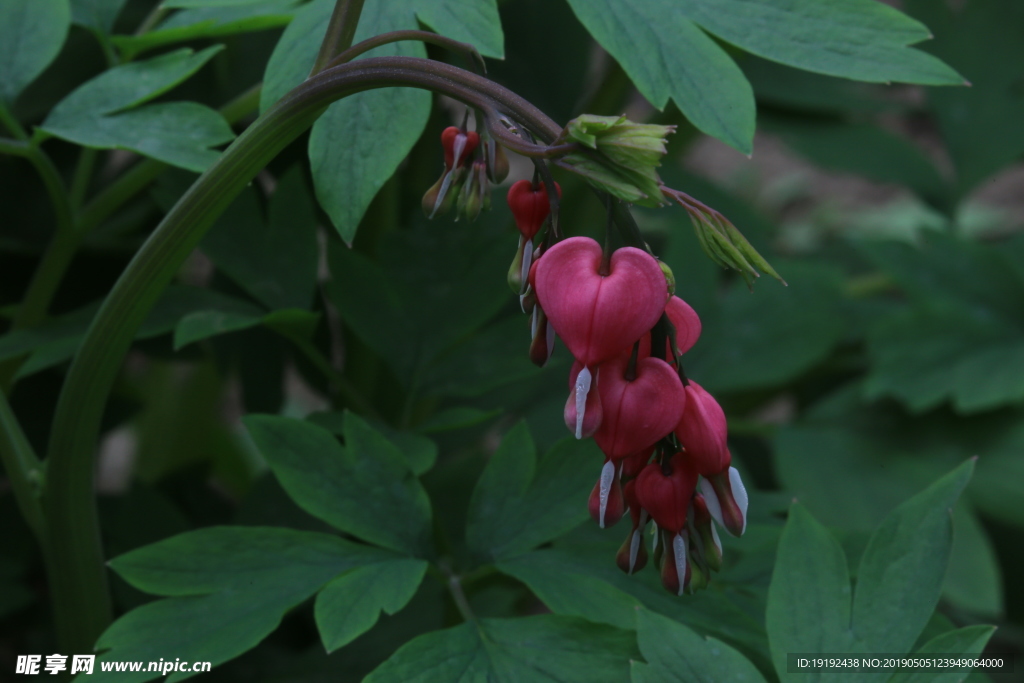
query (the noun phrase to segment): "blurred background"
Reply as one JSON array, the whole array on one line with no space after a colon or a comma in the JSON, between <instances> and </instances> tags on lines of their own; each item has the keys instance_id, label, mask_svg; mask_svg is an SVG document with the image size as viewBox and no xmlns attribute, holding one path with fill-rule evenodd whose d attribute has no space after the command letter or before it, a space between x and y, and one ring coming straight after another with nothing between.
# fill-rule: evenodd
<instances>
[{"instance_id":1,"label":"blurred background","mask_svg":"<svg viewBox=\"0 0 1024 683\"><path fill-rule=\"evenodd\" d=\"M997 623L989 651L1024 653L1024 493L1024 7L1016 0L907 0L894 4L930 27L936 39L921 45L967 77L971 88L874 86L802 72L736 52L735 56L758 96L758 131L751 159L696 132L673 106L659 113L638 95L618 65L596 46L565 4L538 0L502 1L507 60L489 63L489 76L528 98L561 124L583 111L677 125L661 177L728 216L789 283L760 278L752 290L703 255L685 213L677 208L634 211L650 243L675 272L678 293L702 316L704 335L684 359L687 374L719 398L729 418L733 456L752 490L750 534L730 544L719 589L760 620L782 514L795 497L838 534L854 569L869 532L892 508L967 458L978 457L976 475L955 511L955 543L941 604L942 618L957 624ZM308 274L313 312L322 314L310 338L302 343L263 325L190 340L179 335L187 304L169 305L133 350L108 411L98 473L107 555L112 556L185 530L226 523L319 527L284 495L240 430L239 417L247 412L278 412L330 424L345 407L433 441L440 455L426 482L444 524L460 524L472 483L503 432L525 417L541 451L567 435L562 419L570 357L562 347L544 370L528 362L529 327L504 279L517 236L500 186L489 210L474 224L422 218L420 198L442 169L439 132L463 116L460 107L441 101L416 148L371 206L350 252L311 198L304 137L289 147L227 212L184 268L178 282L252 303L256 276L237 262L239 244L282 225L319 257ZM34 361L10 396L37 449L42 451L69 354L54 351L84 329L83 311L106 294L137 246L196 176L170 169L90 235L53 305L54 317L33 340L0 335L0 360L32 351ZM45 577L35 544L0 477L0 671L19 653L54 651ZM20 159L0 158L0 332L20 297L47 241L52 218L42 185ZM324 667L309 615L299 610L260 648L210 674L211 680L314 680ZM215 39L230 47L176 93L216 107L257 83L282 28L268 27ZM87 28L76 26L56 63L18 101L17 115L36 124L66 92L104 68L103 52ZM438 625L431 608L439 600L426 589L388 628L339 653L355 677L411 636ZM569 233L599 235L605 221L601 205L576 179L555 173L565 192L561 221ZM544 609L521 587L496 584L472 597L484 615ZM129 0L116 23L129 33L151 10L151 1ZM129 153L104 153L96 170L98 184L134 161ZM46 144L64 171L75 165L75 147L56 140ZM119 611L150 599L115 579ZM273 271L275 251L253 238L246 253ZM523 160L514 160L508 184L531 173Z\"/></svg>"}]
</instances>

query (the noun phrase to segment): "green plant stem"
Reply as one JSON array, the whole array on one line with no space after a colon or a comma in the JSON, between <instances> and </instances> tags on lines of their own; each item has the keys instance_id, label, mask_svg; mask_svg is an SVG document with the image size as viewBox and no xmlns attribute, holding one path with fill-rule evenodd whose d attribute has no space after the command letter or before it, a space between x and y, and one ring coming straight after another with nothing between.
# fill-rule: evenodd
<instances>
[{"instance_id":1,"label":"green plant stem","mask_svg":"<svg viewBox=\"0 0 1024 683\"><path fill-rule=\"evenodd\" d=\"M59 640L63 651L88 652L111 619L111 608L94 497L93 459L104 407L120 367L139 326L182 263L222 211L278 152L307 129L330 103L345 96L374 88L402 86L436 91L487 111L504 112L530 127L543 139L554 140L561 128L530 103L497 84L469 72L430 60L402 57L369 58L325 70L296 87L243 132L175 205L133 258L96 315L70 367L58 403L51 436L43 507L47 517L49 574Z\"/></svg>"},{"instance_id":2,"label":"green plant stem","mask_svg":"<svg viewBox=\"0 0 1024 683\"><path fill-rule=\"evenodd\" d=\"M39 491L42 478L42 466L19 424L4 394L0 391L0 457L9 480L17 503L25 520L42 544L45 534L43 513L39 498Z\"/></svg>"},{"instance_id":3,"label":"green plant stem","mask_svg":"<svg viewBox=\"0 0 1024 683\"><path fill-rule=\"evenodd\" d=\"M3 124L13 136L19 140L27 140L28 136L26 132L19 122L7 108L0 102L0 124Z\"/></svg>"},{"instance_id":4,"label":"green plant stem","mask_svg":"<svg viewBox=\"0 0 1024 683\"><path fill-rule=\"evenodd\" d=\"M84 200L92 175L97 155L97 150L85 147L80 150L78 162L73 176L70 190L69 201L72 212L77 212Z\"/></svg>"},{"instance_id":5,"label":"green plant stem","mask_svg":"<svg viewBox=\"0 0 1024 683\"><path fill-rule=\"evenodd\" d=\"M387 44L404 41L418 41L438 46L454 52L462 53L468 57L481 75L486 74L486 65L483 58L474 46L468 43L459 42L432 32L416 30L401 30L378 35L363 41L345 50L332 59L324 68L328 68L349 62L361 55L377 47Z\"/></svg>"},{"instance_id":6,"label":"green plant stem","mask_svg":"<svg viewBox=\"0 0 1024 683\"><path fill-rule=\"evenodd\" d=\"M365 0L337 0L330 19L325 36L310 74L315 75L330 67L330 62L338 55L349 49L352 45Z\"/></svg>"}]
</instances>

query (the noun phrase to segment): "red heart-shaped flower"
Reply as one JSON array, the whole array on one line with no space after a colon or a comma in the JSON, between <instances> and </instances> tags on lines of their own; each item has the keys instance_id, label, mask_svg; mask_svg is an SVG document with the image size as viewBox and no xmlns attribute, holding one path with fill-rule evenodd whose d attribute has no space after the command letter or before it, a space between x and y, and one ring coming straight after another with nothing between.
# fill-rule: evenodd
<instances>
[{"instance_id":1,"label":"red heart-shaped flower","mask_svg":"<svg viewBox=\"0 0 1024 683\"><path fill-rule=\"evenodd\" d=\"M603 413L600 427L594 435L595 442L609 458L621 458L651 446L670 433L682 417L686 395L676 370L661 359L647 358L637 361L634 379L626 379L629 357L619 357L601 366L599 388Z\"/></svg>"},{"instance_id":2,"label":"red heart-shaped flower","mask_svg":"<svg viewBox=\"0 0 1024 683\"><path fill-rule=\"evenodd\" d=\"M659 527L676 535L686 527L687 514L691 499L696 490L698 478L697 473L688 462L683 453L676 453L665 466L655 462L648 465L642 470L636 480L635 495L642 508L647 510Z\"/></svg>"},{"instance_id":3,"label":"red heart-shaped flower","mask_svg":"<svg viewBox=\"0 0 1024 683\"><path fill-rule=\"evenodd\" d=\"M665 278L656 260L644 251L630 247L620 248L612 254L607 275L601 275L602 250L598 242L586 237L573 237L560 242L549 249L537 263L535 286L539 301L553 327L575 358L587 367L593 367L612 358L626 350L656 323L664 309L668 295Z\"/></svg>"}]
</instances>

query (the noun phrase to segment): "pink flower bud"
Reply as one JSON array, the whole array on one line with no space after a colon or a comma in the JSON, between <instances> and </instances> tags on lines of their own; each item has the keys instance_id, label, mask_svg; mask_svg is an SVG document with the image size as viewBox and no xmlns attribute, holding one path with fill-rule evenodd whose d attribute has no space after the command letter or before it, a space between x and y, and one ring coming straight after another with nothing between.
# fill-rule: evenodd
<instances>
[{"instance_id":1,"label":"pink flower bud","mask_svg":"<svg viewBox=\"0 0 1024 683\"><path fill-rule=\"evenodd\" d=\"M684 389L687 396L683 415L675 429L675 433L698 473L706 477L721 472L729 467L731 458L727 445L727 424L724 411L713 397L695 382L691 381Z\"/></svg>"},{"instance_id":2,"label":"pink flower bud","mask_svg":"<svg viewBox=\"0 0 1024 683\"><path fill-rule=\"evenodd\" d=\"M637 361L633 379L625 377L630 358L623 356L610 361L601 367L601 381L598 388L603 410L603 417L600 427L594 435L595 441L607 457L620 459L651 446L670 433L683 413L686 396L676 371L664 361L656 358L647 358Z\"/></svg>"},{"instance_id":3,"label":"pink flower bud","mask_svg":"<svg viewBox=\"0 0 1024 683\"><path fill-rule=\"evenodd\" d=\"M537 261L534 284L539 300L555 330L577 360L587 367L592 368L624 352L658 321L667 300L664 276L655 259L644 251L629 247L618 249L611 256L607 274L601 275L603 252L598 242L586 237L573 237L555 244Z\"/></svg>"}]
</instances>

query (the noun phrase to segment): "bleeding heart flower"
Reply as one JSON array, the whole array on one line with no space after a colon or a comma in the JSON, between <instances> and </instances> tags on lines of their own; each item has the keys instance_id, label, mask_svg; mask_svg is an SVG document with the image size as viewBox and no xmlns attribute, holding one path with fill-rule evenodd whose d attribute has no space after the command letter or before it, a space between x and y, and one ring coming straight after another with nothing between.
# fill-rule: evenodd
<instances>
[{"instance_id":1,"label":"bleeding heart flower","mask_svg":"<svg viewBox=\"0 0 1024 683\"><path fill-rule=\"evenodd\" d=\"M706 477L722 472L730 466L731 458L727 445L727 424L724 412L715 399L696 382L690 381L685 388L686 402L681 419L674 430L688 457L699 474Z\"/></svg>"},{"instance_id":2,"label":"bleeding heart flower","mask_svg":"<svg viewBox=\"0 0 1024 683\"><path fill-rule=\"evenodd\" d=\"M686 528L687 512L696 489L698 476L689 463L684 454L680 452L663 464L655 462L646 466L636 479L636 496L643 509L647 510L660 528L677 535Z\"/></svg>"},{"instance_id":3,"label":"bleeding heart flower","mask_svg":"<svg viewBox=\"0 0 1024 683\"><path fill-rule=\"evenodd\" d=\"M705 498L708 509L714 520L734 536L741 536L745 531L748 502L748 495L738 470L730 466L726 470L708 477L702 477L700 481L701 491Z\"/></svg>"},{"instance_id":4,"label":"bleeding heart flower","mask_svg":"<svg viewBox=\"0 0 1024 683\"><path fill-rule=\"evenodd\" d=\"M630 247L620 248L612 254L606 274L602 274L602 249L595 240L585 237L573 237L560 242L549 249L537 263L534 285L541 305L554 328L575 358L588 368L592 368L619 355L635 342L656 323L664 309L667 297L665 278L656 260L644 251Z\"/></svg>"},{"instance_id":5,"label":"bleeding heart flower","mask_svg":"<svg viewBox=\"0 0 1024 683\"><path fill-rule=\"evenodd\" d=\"M463 166L479 144L479 135L474 131L467 131L455 126L446 127L441 135L442 144L444 152L446 169L450 170L457 166Z\"/></svg>"},{"instance_id":6,"label":"bleeding heart flower","mask_svg":"<svg viewBox=\"0 0 1024 683\"><path fill-rule=\"evenodd\" d=\"M602 366L598 388L603 409L603 419L594 437L597 444L608 457L620 459L651 446L671 432L683 413L686 396L677 372L663 360L651 358L637 360L634 376L628 379L626 373L629 363L629 357L619 357Z\"/></svg>"},{"instance_id":7,"label":"bleeding heart flower","mask_svg":"<svg viewBox=\"0 0 1024 683\"><path fill-rule=\"evenodd\" d=\"M507 196L507 201L514 217L518 229L526 240L532 239L540 229L550 213L549 197L544 183L540 182L535 186L531 180L519 180L510 187ZM559 185L555 183L556 192L561 196L561 190Z\"/></svg>"}]
</instances>

